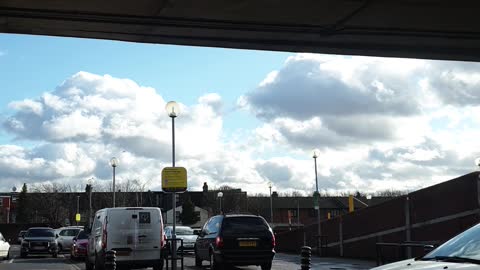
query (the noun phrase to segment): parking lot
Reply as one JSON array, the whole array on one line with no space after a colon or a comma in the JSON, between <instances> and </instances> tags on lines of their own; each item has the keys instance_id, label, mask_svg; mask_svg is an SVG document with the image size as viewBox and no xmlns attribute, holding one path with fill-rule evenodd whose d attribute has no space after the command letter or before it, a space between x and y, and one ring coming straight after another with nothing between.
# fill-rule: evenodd
<instances>
[{"instance_id":1,"label":"parking lot","mask_svg":"<svg viewBox=\"0 0 480 270\"><path fill-rule=\"evenodd\" d=\"M57 259L50 256L32 255L27 258L20 258L19 249L19 245L13 245L11 248L11 256L9 260L0 261L0 269L5 270L22 270L26 269L33 270L84 270L85 268L83 261L78 261L71 260L69 254L60 254ZM312 257L312 269L327 270L333 269L358 270L369 269L374 266L374 263L362 261ZM300 269L299 259L298 255L284 254L277 254L274 260L272 269L285 270L296 270ZM210 269L208 262L203 262L202 267L194 267L194 261L193 254L187 254L184 259L184 269ZM260 269L259 267L253 266L247 267L237 267L234 269Z\"/></svg>"}]
</instances>

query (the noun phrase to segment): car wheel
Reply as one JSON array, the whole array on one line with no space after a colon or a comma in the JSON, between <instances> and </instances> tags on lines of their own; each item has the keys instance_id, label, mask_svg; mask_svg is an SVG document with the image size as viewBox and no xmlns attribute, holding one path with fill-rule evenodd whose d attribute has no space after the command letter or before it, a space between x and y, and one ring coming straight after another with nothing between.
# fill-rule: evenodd
<instances>
[{"instance_id":1,"label":"car wheel","mask_svg":"<svg viewBox=\"0 0 480 270\"><path fill-rule=\"evenodd\" d=\"M94 265L89 261L88 254L87 255L85 259L85 269L88 270L92 270L94 269Z\"/></svg>"},{"instance_id":2,"label":"car wheel","mask_svg":"<svg viewBox=\"0 0 480 270\"><path fill-rule=\"evenodd\" d=\"M272 262L270 260L270 262L262 264L261 267L262 270L271 270L272 266Z\"/></svg>"},{"instance_id":3,"label":"car wheel","mask_svg":"<svg viewBox=\"0 0 480 270\"><path fill-rule=\"evenodd\" d=\"M202 266L202 259L198 256L196 248L194 252L195 254L195 266L199 267Z\"/></svg>"},{"instance_id":4,"label":"car wheel","mask_svg":"<svg viewBox=\"0 0 480 270\"><path fill-rule=\"evenodd\" d=\"M95 265L94 269L97 270L104 270L104 265L102 265L97 255L95 255Z\"/></svg>"},{"instance_id":5,"label":"car wheel","mask_svg":"<svg viewBox=\"0 0 480 270\"><path fill-rule=\"evenodd\" d=\"M213 253L213 251L211 251L210 254L210 269L213 270L223 270L223 265L217 262Z\"/></svg>"},{"instance_id":6,"label":"car wheel","mask_svg":"<svg viewBox=\"0 0 480 270\"><path fill-rule=\"evenodd\" d=\"M162 270L163 268L164 262L162 258L160 261L153 266L153 270Z\"/></svg>"}]
</instances>

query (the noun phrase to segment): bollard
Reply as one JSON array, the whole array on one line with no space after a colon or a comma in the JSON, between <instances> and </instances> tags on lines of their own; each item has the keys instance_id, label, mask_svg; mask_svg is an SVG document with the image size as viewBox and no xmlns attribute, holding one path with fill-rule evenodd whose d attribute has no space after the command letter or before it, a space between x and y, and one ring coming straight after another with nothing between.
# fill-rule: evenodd
<instances>
[{"instance_id":1,"label":"bollard","mask_svg":"<svg viewBox=\"0 0 480 270\"><path fill-rule=\"evenodd\" d=\"M301 270L309 270L311 267L311 247L305 246L304 245L301 249Z\"/></svg>"},{"instance_id":2,"label":"bollard","mask_svg":"<svg viewBox=\"0 0 480 270\"><path fill-rule=\"evenodd\" d=\"M116 268L116 251L112 250L110 250L105 253L105 270L115 270Z\"/></svg>"}]
</instances>

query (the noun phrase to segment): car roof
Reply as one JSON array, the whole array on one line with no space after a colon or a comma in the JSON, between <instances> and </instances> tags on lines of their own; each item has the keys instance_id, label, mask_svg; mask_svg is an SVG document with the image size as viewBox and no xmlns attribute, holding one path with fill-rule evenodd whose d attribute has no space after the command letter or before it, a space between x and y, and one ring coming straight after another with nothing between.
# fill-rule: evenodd
<instances>
[{"instance_id":1,"label":"car roof","mask_svg":"<svg viewBox=\"0 0 480 270\"><path fill-rule=\"evenodd\" d=\"M27 230L35 229L39 229L50 230L54 230L52 228L48 227L32 227Z\"/></svg>"},{"instance_id":2,"label":"car roof","mask_svg":"<svg viewBox=\"0 0 480 270\"><path fill-rule=\"evenodd\" d=\"M252 217L261 218L260 216L248 214L227 214L223 215L225 218L234 217Z\"/></svg>"}]
</instances>

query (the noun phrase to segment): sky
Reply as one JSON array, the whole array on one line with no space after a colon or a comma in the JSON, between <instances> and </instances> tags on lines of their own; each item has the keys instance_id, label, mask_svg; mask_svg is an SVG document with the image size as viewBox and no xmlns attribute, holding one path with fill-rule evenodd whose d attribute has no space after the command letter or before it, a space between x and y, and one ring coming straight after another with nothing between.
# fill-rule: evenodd
<instances>
[{"instance_id":1,"label":"sky","mask_svg":"<svg viewBox=\"0 0 480 270\"><path fill-rule=\"evenodd\" d=\"M62 183L81 190L88 181L93 181L94 187L111 183L112 171L109 161L112 156L120 160L116 173L117 183L135 180L141 182L146 190L161 190L161 170L172 165L172 139L171 120L165 110L166 102L173 100L180 104L181 112L175 120L176 165L188 169L188 190L200 190L206 181L211 189L226 185L254 193L268 193L268 183L272 183L274 191L283 193L297 191L309 196L315 189L315 164L311 152L317 148L318 189L331 194L356 191L373 193L385 190L412 191L460 176L478 169L474 163L480 148L480 67L478 63L428 60L260 51L134 43L57 37L0 34L0 191L8 191L23 184Z\"/></svg>"}]
</instances>

